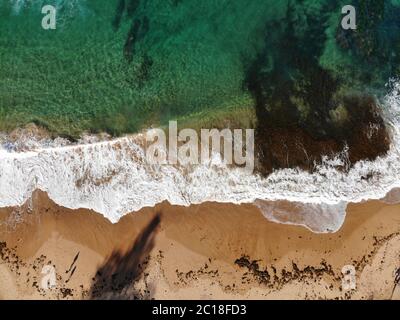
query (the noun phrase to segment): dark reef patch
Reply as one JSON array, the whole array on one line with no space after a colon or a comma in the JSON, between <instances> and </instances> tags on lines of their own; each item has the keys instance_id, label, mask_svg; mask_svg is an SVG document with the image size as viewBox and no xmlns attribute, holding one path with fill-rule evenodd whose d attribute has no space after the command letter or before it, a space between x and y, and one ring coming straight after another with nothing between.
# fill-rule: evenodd
<instances>
[{"instance_id":1,"label":"dark reef patch","mask_svg":"<svg viewBox=\"0 0 400 320\"><path fill-rule=\"evenodd\" d=\"M124 47L124 55L126 59L130 62L132 62L134 53L134 46L138 36L141 25L141 21L137 19L136 18L133 22L131 27L128 33L126 41Z\"/></svg>"},{"instance_id":2,"label":"dark reef patch","mask_svg":"<svg viewBox=\"0 0 400 320\"><path fill-rule=\"evenodd\" d=\"M124 11L125 11L125 0L119 0L117 6L114 19L112 23L114 29L117 30L120 26Z\"/></svg>"},{"instance_id":3,"label":"dark reef patch","mask_svg":"<svg viewBox=\"0 0 400 320\"><path fill-rule=\"evenodd\" d=\"M312 172L316 164L321 164L322 156L333 157L347 149L347 155L344 160L344 165L339 168L347 171L355 163L361 160L373 160L377 157L386 154L390 146L390 140L388 132L377 108L375 100L371 97L346 97L346 102L349 109L349 117L345 124L332 127L325 136L316 135L309 128L293 123L288 125L282 124L278 125L267 120L263 122L259 121L256 131L256 142L258 162L258 169L262 174L267 174L278 168L293 168L298 167Z\"/></svg>"},{"instance_id":4,"label":"dark reef patch","mask_svg":"<svg viewBox=\"0 0 400 320\"><path fill-rule=\"evenodd\" d=\"M328 4L322 7L321 14L309 13L304 7L298 6L299 2L292 1L287 10L286 18L279 22L267 23L264 48L248 69L245 84L254 97L257 118L256 135L256 143L259 171L265 175L279 168L300 168L311 171L321 162L323 156L332 157L346 150L348 157L341 169L348 169L356 162L365 159L372 160L384 154L389 150L390 142L388 131L380 114L378 102L374 95L357 90L337 73L322 66L320 60L324 53L327 36L321 31L328 22L329 17L326 13L332 10ZM299 28L298 13L304 16L303 26ZM357 43L353 46L364 52L369 51ZM272 37L268 30L277 30L276 35ZM341 38L335 39L341 43ZM351 43L356 42L354 38Z\"/></svg>"}]
</instances>

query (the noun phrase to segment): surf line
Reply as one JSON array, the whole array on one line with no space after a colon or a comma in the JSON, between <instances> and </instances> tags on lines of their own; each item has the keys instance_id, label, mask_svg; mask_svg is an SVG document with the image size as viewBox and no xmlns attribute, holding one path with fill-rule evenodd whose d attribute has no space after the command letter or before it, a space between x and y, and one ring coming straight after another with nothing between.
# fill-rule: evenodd
<instances>
[{"instance_id":1,"label":"surf line","mask_svg":"<svg viewBox=\"0 0 400 320\"><path fill-rule=\"evenodd\" d=\"M211 162L212 155L211 151L215 154L220 154L227 165L235 164L239 166L244 166L246 172L252 173L254 169L254 129L245 129L245 136L242 128L233 130L226 128L221 130L215 129L200 129L200 139L196 130L189 128L182 129L178 133L178 128L177 121L169 121L168 134L168 143L166 132L160 128L148 130L146 134L146 142L151 144L146 145L146 159L149 164L165 164L174 165L179 164L183 166L188 165L206 164ZM220 148L223 143L223 150Z\"/></svg>"}]
</instances>

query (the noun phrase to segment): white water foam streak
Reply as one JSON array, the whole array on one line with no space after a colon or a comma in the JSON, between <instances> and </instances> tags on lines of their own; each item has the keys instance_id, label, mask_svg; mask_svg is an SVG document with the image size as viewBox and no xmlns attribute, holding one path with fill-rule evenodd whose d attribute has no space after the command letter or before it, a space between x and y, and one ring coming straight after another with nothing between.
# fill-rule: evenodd
<instances>
[{"instance_id":1,"label":"white water foam streak","mask_svg":"<svg viewBox=\"0 0 400 320\"><path fill-rule=\"evenodd\" d=\"M346 203L383 198L391 190L400 186L400 83L394 83L392 93L386 97L384 115L391 127L393 136L393 143L388 154L373 161L359 161L347 173L337 170L335 165L344 162L343 155L338 155L336 159L326 159L312 174L298 169L286 169L274 171L267 179L255 174L249 175L244 169L227 167L216 154L209 163L187 168L183 168L169 165L156 166L147 164L143 147L143 134L108 141L89 144L37 149L33 151L17 153L0 149L0 207L22 205L36 188L47 192L50 198L60 205L70 208L88 208L100 213L113 222L117 222L124 214L166 201L176 205L198 204L208 201L236 203L252 203L258 200L272 201L283 200L304 204L303 210L299 210L297 214L305 214L303 219L294 219L293 223L304 225L317 232L337 231L343 221ZM279 214L272 218L270 209L262 211L271 219L279 220ZM322 217L318 227L318 211ZM329 208L331 214L325 214Z\"/></svg>"}]
</instances>

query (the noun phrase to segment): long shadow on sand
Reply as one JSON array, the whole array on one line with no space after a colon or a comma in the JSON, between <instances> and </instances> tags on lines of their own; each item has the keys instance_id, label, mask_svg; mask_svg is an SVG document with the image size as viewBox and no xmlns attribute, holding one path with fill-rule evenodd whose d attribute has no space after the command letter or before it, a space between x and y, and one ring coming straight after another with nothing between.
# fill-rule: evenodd
<instances>
[{"instance_id":1,"label":"long shadow on sand","mask_svg":"<svg viewBox=\"0 0 400 320\"><path fill-rule=\"evenodd\" d=\"M133 288L133 284L140 278L144 271L147 264L147 258L149 254L154 247L154 239L161 221L160 214L157 214L138 236L136 240L131 247L124 253L115 250L111 255L98 269L95 276L88 296L93 299L149 299L149 293L146 289L143 293Z\"/></svg>"}]
</instances>

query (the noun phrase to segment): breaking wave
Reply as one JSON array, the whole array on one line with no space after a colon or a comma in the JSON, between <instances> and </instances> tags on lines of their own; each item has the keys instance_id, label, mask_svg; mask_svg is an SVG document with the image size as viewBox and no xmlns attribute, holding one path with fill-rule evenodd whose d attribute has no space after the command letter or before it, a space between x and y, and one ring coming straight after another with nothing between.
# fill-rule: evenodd
<instances>
[{"instance_id":1,"label":"breaking wave","mask_svg":"<svg viewBox=\"0 0 400 320\"><path fill-rule=\"evenodd\" d=\"M390 82L391 93L386 96L383 102L383 113L392 135L392 144L388 154L373 161L359 161L347 173L336 169L345 159L340 155L335 159L326 159L311 173L296 169L286 169L278 170L265 178L256 174L250 175L242 168L233 168L225 165L219 155L215 154L209 162L189 168L169 165L151 165L146 162L144 147L144 133L108 141L94 141L88 140L81 144L69 145L61 139L58 146L47 141L44 145L36 143L27 150L16 152L15 145L4 144L0 152L0 207L21 205L30 198L32 192L38 189L46 192L53 201L67 208L88 208L100 213L113 222L117 222L124 214L166 201L176 205L184 205L197 204L208 201L238 203L254 203L268 219L282 223L302 225L316 232L335 232L340 228L345 217L347 202L359 202L370 199L382 199L388 194L386 201L390 203L400 202L400 193L392 190L400 187L400 82Z\"/></svg>"}]
</instances>

